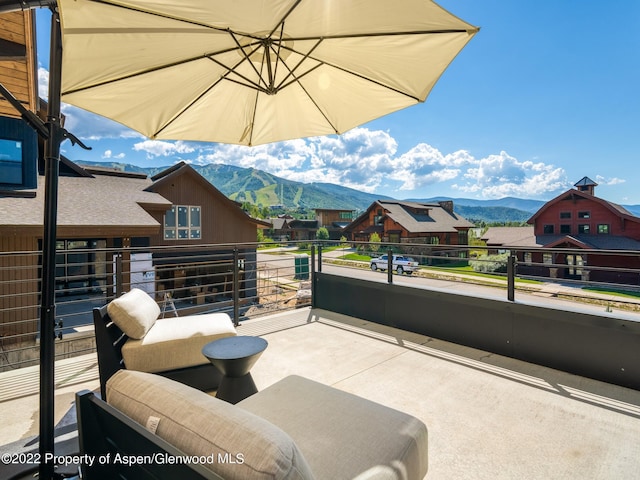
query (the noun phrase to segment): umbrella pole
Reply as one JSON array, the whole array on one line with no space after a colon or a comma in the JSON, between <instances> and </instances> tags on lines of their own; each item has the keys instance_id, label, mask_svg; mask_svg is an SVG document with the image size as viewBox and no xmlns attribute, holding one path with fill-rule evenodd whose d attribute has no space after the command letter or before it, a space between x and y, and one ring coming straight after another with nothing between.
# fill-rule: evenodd
<instances>
[{"instance_id":1,"label":"umbrella pole","mask_svg":"<svg viewBox=\"0 0 640 480\"><path fill-rule=\"evenodd\" d=\"M62 49L59 19L57 7L53 5L51 12L50 67L47 124L49 135L45 145L45 195L44 228L42 251L41 302L40 319L40 400L39 423L39 451L40 455L39 478L46 480L54 479L54 409L55 387L54 377L55 361L55 274L58 184L60 152L60 144L63 139L60 116L61 76Z\"/></svg>"}]
</instances>

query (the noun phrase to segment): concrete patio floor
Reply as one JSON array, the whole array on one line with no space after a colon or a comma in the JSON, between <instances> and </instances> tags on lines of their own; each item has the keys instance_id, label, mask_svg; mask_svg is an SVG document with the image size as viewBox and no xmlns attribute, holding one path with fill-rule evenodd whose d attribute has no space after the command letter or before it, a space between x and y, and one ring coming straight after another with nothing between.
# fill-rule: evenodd
<instances>
[{"instance_id":1,"label":"concrete patio floor","mask_svg":"<svg viewBox=\"0 0 640 480\"><path fill-rule=\"evenodd\" d=\"M306 308L243 322L238 329L240 335L261 335L270 344L251 372L259 390L290 374L301 375L417 416L425 422L429 431L429 479L640 479L640 392L543 367L326 311ZM6 393L0 404L0 446L21 441L37 433L37 395L12 398ZM92 358L84 359L82 382L74 384L70 381L56 392L58 418L71 406L73 391L98 388L97 379L89 380ZM0 390L7 386L8 376L0 373Z\"/></svg>"}]
</instances>

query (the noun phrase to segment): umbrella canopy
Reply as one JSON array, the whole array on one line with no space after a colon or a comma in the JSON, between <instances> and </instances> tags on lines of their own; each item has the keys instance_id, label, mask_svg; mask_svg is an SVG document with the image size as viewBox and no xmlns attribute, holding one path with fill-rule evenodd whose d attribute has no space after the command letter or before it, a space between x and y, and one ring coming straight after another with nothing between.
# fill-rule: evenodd
<instances>
[{"instance_id":1,"label":"umbrella canopy","mask_svg":"<svg viewBox=\"0 0 640 480\"><path fill-rule=\"evenodd\" d=\"M381 116L424 101L443 71L478 30L429 0L69 0L59 0L63 40L62 101L115 120L153 139L178 139L252 145L303 137L340 133Z\"/></svg>"}]
</instances>

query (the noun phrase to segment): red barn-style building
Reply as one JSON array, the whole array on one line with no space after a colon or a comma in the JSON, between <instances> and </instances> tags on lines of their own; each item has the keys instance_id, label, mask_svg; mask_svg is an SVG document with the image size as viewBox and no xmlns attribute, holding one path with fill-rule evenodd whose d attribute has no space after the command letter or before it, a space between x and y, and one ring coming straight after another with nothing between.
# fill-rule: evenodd
<instances>
[{"instance_id":1,"label":"red barn-style building","mask_svg":"<svg viewBox=\"0 0 640 480\"><path fill-rule=\"evenodd\" d=\"M584 176L572 189L565 192L543 205L528 221L533 227L521 227L488 230L482 238L494 248L524 247L543 247L557 249L572 249L571 253L518 252L518 273L569 279L631 284L640 284L638 273L613 270L609 268L630 269L640 269L640 256L616 255L615 250L640 251L640 219L622 206L597 197L595 193L596 182ZM513 236L513 230L527 232L526 238L521 235ZM594 253L593 250L603 250L602 254ZM509 240L518 237L518 243ZM602 270L596 267L607 267Z\"/></svg>"}]
</instances>

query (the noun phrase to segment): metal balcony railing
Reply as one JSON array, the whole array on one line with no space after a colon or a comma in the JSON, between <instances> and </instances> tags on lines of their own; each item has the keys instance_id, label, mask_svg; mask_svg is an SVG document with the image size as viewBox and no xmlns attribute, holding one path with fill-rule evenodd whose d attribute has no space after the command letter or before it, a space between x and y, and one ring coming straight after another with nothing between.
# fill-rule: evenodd
<instances>
[{"instance_id":1,"label":"metal balcony railing","mask_svg":"<svg viewBox=\"0 0 640 480\"><path fill-rule=\"evenodd\" d=\"M558 249L514 249L498 252L482 246L372 243L351 242L340 245L318 241L313 243L204 245L180 247L100 248L105 242L66 242L56 255L56 358L62 358L94 351L92 308L103 305L130 288L141 288L158 301L163 316L184 315L216 311L226 312L237 322L264 314L311 305L313 301L313 273L335 265L346 268L341 274L352 276L363 275L356 270L369 269L369 258L386 253L399 253L413 258L421 265L413 277L429 277L480 283L503 289L508 300L514 300L517 290L527 291L552 282L574 286L576 299L586 295L586 289L626 293L617 299L617 305L630 310L640 310L640 257L636 251L617 251ZM0 253L0 371L36 364L38 360L41 251ZM396 275L389 271L385 280L392 284Z\"/></svg>"}]
</instances>

